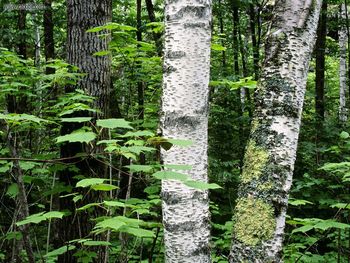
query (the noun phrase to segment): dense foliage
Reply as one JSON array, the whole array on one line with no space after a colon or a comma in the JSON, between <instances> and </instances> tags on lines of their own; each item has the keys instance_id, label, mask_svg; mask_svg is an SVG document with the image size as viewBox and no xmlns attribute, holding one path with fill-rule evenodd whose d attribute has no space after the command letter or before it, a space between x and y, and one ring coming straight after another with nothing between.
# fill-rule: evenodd
<instances>
[{"instance_id":1,"label":"dense foliage","mask_svg":"<svg viewBox=\"0 0 350 263\"><path fill-rule=\"evenodd\" d=\"M36 262L56 262L63 253L72 253L77 262L92 262L106 258L111 262L163 262L163 241L160 184L161 179L180 180L190 187L210 190L212 221L212 262L227 262L231 242L232 212L236 202L239 177L243 164L243 156L253 110L254 91L259 74L268 22L271 17L271 4L263 1L241 2L222 0L214 1L213 13L209 135L209 184L190 180L183 172L192 168L188 166L163 167L159 155L160 147L166 150L175 146L186 147L193 142L182 140L173 140L160 137L158 131L162 76L163 0L152 1L156 21L152 21L142 1L141 28L138 23L136 3L128 0L113 0L113 20L110 24L89 30L92 32L111 32L110 49L94 55L112 57L113 106L110 118L100 119L98 110L92 107L95 98L78 88L68 93L64 87L76 85L83 76L79 69L65 62L66 16L64 0L52 1L54 26L55 58L45 61L43 44L41 45L40 64L37 64L35 36L37 30L44 31L43 11L27 12L25 29L19 29L17 23L19 11L6 10L6 5L16 1L2 1L0 5L0 48L0 145L0 261L30 262L25 240L29 237ZM315 63L313 58L310 68L292 190L290 198L284 249L284 262L350 262L350 134L348 122L339 122L339 70L338 25L330 23L327 30L324 97L325 113L324 119L318 118L315 108ZM90 233L74 240L65 240L62 247L59 235L60 228L69 223L65 218L79 218ZM69 160L60 157L60 147L65 144L73 144L83 150ZM104 170L92 177L82 174L80 170L85 161L94 165L103 164ZM58 179L63 170L70 173L70 186ZM329 6L328 17L336 16L339 2ZM73 128L71 133L62 135L62 129L68 122ZM26 54L20 54L19 47L25 40ZM59 207L61 199L66 199L70 207ZM144 90L141 98L138 90L140 84ZM142 40L137 40L137 32L142 33ZM48 75L47 68L55 69Z\"/></svg>"}]
</instances>

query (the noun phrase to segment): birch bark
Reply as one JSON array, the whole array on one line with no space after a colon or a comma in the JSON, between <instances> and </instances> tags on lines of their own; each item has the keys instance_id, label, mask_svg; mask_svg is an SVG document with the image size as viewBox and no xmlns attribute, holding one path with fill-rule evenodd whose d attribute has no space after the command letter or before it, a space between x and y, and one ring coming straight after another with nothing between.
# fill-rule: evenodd
<instances>
[{"instance_id":1,"label":"birch bark","mask_svg":"<svg viewBox=\"0 0 350 263\"><path fill-rule=\"evenodd\" d=\"M269 31L265 47L265 59L256 93L256 106L249 141L246 148L244 164L234 218L233 241L230 256L230 262L281 262L281 252L288 198L288 194L291 186L304 97L309 61L315 40L315 36L321 5L321 0L295 0L291 1L281 0L276 2L274 16Z\"/></svg>"},{"instance_id":2,"label":"birch bark","mask_svg":"<svg viewBox=\"0 0 350 263\"><path fill-rule=\"evenodd\" d=\"M339 51L340 55L339 60L339 79L340 83L339 100L339 121L343 123L347 121L346 98L346 88L347 84L346 69L346 64L347 44L348 40L346 25L345 20L346 22L345 4L342 4L340 8L340 17L342 22L339 29L338 33L339 37Z\"/></svg>"},{"instance_id":3,"label":"birch bark","mask_svg":"<svg viewBox=\"0 0 350 263\"><path fill-rule=\"evenodd\" d=\"M192 165L192 169L187 173L192 179L207 182L207 130L210 58L211 24L211 0L167 0L165 4L166 29L165 34L164 70L161 127L164 137L191 140L194 144L188 148L180 147L173 147L168 151L162 151L162 159L165 164L181 164ZM208 192L189 188L178 181L163 180L162 184L163 212L163 219L165 238L165 262L200 263L211 262L210 258L209 239L210 235L209 224L209 215Z\"/></svg>"}]
</instances>

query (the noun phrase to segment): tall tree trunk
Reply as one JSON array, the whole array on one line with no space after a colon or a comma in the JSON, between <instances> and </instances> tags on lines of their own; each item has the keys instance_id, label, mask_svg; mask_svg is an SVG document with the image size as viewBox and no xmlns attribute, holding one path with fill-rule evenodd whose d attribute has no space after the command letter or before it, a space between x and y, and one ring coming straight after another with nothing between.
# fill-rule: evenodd
<instances>
[{"instance_id":1,"label":"tall tree trunk","mask_svg":"<svg viewBox=\"0 0 350 263\"><path fill-rule=\"evenodd\" d=\"M341 22L338 35L339 35L339 48L340 52L339 63L339 79L340 83L339 102L339 121L342 123L347 122L346 96L347 78L347 73L346 69L347 63L346 64L347 46L348 39L346 25L345 4L340 5L340 17Z\"/></svg>"},{"instance_id":2,"label":"tall tree trunk","mask_svg":"<svg viewBox=\"0 0 350 263\"><path fill-rule=\"evenodd\" d=\"M218 10L219 14L218 15L220 31L221 37L223 37L224 33L224 27L223 10L224 10L222 5L221 0L219 0L218 3ZM223 70L222 71L224 76L226 76L226 52L224 49L222 52L222 66ZM222 39L221 43L223 47L224 45L224 41Z\"/></svg>"},{"instance_id":3,"label":"tall tree trunk","mask_svg":"<svg viewBox=\"0 0 350 263\"><path fill-rule=\"evenodd\" d=\"M78 82L77 87L83 89L88 95L96 97L92 106L97 109L102 113L94 114L102 118L109 116L109 103L111 83L110 82L111 58L108 56L94 56L95 52L106 50L108 49L109 38L100 38L97 33L87 33L86 31L94 27L101 26L111 21L112 11L112 0L67 0L67 17L68 21L67 34L67 59L69 63L78 67L80 71L87 74ZM87 215L81 214L75 215L74 206L73 202L66 198L60 198L60 206L72 211L72 216L65 217L62 221L61 230L59 234L60 241L64 243L70 240L83 237L89 234L91 225L88 221ZM104 176L105 171L105 167L92 159L86 159L78 163L80 173L88 177L92 175ZM78 153L86 151L81 144L75 143L61 145L61 157L72 157ZM61 182L74 186L71 172L62 172L59 176ZM79 125L66 123L62 128L61 133L65 134L69 133L79 127ZM59 258L59 262L75 262L76 260L69 251ZM77 86L68 86L65 92L72 92Z\"/></svg>"},{"instance_id":4,"label":"tall tree trunk","mask_svg":"<svg viewBox=\"0 0 350 263\"><path fill-rule=\"evenodd\" d=\"M233 11L233 50L234 70L234 75L235 73L236 77L239 77L240 72L239 65L239 44L238 37L239 17L239 10L237 4L238 3L233 2L232 13Z\"/></svg>"},{"instance_id":5,"label":"tall tree trunk","mask_svg":"<svg viewBox=\"0 0 350 263\"><path fill-rule=\"evenodd\" d=\"M19 54L20 56L21 54L22 58L27 59L27 47L25 29L26 31L26 11L21 9L21 10L17 11L19 12L18 19L18 29L20 33L20 37L18 46ZM26 0L20 0L19 4L22 5L26 3Z\"/></svg>"},{"instance_id":6,"label":"tall tree trunk","mask_svg":"<svg viewBox=\"0 0 350 263\"><path fill-rule=\"evenodd\" d=\"M162 40L162 34L158 32L153 32L153 36L156 46L158 55L161 56L162 56L163 49ZM152 2L152 0L145 0L147 10L150 22L156 22L156 19L154 11L154 6Z\"/></svg>"},{"instance_id":7,"label":"tall tree trunk","mask_svg":"<svg viewBox=\"0 0 350 263\"><path fill-rule=\"evenodd\" d=\"M52 0L44 0L45 9L44 12L44 50L46 62L47 62L55 57L54 42L54 26L53 21L52 4ZM46 69L46 73L48 74L52 74L56 71L55 70L54 68L47 67Z\"/></svg>"},{"instance_id":8,"label":"tall tree trunk","mask_svg":"<svg viewBox=\"0 0 350 263\"><path fill-rule=\"evenodd\" d=\"M266 40L265 61L256 93L256 104L250 137L246 150L243 171L240 177L241 181L238 192L238 198L234 218L233 241L230 256L230 262L281 262L281 253L289 191L291 186L304 97L309 61L315 40L316 30L322 1L304 1L300 0L290 1L283 0L276 3L273 20Z\"/></svg>"},{"instance_id":9,"label":"tall tree trunk","mask_svg":"<svg viewBox=\"0 0 350 263\"><path fill-rule=\"evenodd\" d=\"M316 72L315 85L316 95L315 102L316 120L317 130L322 127L322 124L324 120L325 110L324 91L325 93L325 52L326 46L327 24L327 3L325 0L322 5L317 32L317 37L315 46L316 56Z\"/></svg>"},{"instance_id":10,"label":"tall tree trunk","mask_svg":"<svg viewBox=\"0 0 350 263\"><path fill-rule=\"evenodd\" d=\"M250 26L251 36L253 52L253 61L254 75L254 79L257 80L259 79L259 62L260 58L259 53L259 48L256 36L256 20L255 9L253 4L249 4L249 10Z\"/></svg>"},{"instance_id":11,"label":"tall tree trunk","mask_svg":"<svg viewBox=\"0 0 350 263\"><path fill-rule=\"evenodd\" d=\"M193 166L188 175L194 180L207 182L207 151L208 105L210 61L211 29L211 0L198 1L196 0L180 1L166 0L165 9L165 42L164 69L161 128L164 138L188 139L192 141L193 145L189 147L173 147L168 151L162 150L162 159L165 165L170 164L184 164ZM209 223L210 219L209 213L208 192L190 188L178 181L168 180L163 180L162 185L164 236L165 234L165 261L175 263L211 262L209 243L210 236Z\"/></svg>"}]
</instances>

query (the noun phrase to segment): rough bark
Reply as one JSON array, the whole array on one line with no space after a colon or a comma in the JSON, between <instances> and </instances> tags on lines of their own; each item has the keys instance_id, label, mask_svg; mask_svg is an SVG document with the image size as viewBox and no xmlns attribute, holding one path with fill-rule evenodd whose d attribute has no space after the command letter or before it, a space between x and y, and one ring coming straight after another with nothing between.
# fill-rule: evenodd
<instances>
[{"instance_id":1,"label":"rough bark","mask_svg":"<svg viewBox=\"0 0 350 263\"><path fill-rule=\"evenodd\" d=\"M322 127L322 122L324 121L325 113L325 103L324 99L325 85L325 52L326 46L327 24L327 3L324 1L322 5L321 10L317 32L317 37L315 46L316 56L316 72L315 87L316 93L315 102L315 106L317 125L318 128Z\"/></svg>"},{"instance_id":2,"label":"rough bark","mask_svg":"<svg viewBox=\"0 0 350 263\"><path fill-rule=\"evenodd\" d=\"M339 36L339 79L340 83L339 100L339 121L342 123L347 122L346 96L347 78L347 65L346 61L347 51L347 47L348 38L347 34L346 23L343 23L346 21L345 8L345 4L342 4L340 8L340 13L341 21L343 21L340 26L338 34Z\"/></svg>"},{"instance_id":3,"label":"rough bark","mask_svg":"<svg viewBox=\"0 0 350 263\"><path fill-rule=\"evenodd\" d=\"M177 1L167 0L165 6L165 41L164 70L161 125L162 133L165 138L187 139L192 141L193 145L189 147L173 147L168 151L162 150L162 159L165 164L182 164L191 165L192 169L186 173L194 180L207 182L207 150L208 106L210 59L211 21L211 0L200 1L196 0L181 0ZM178 181L163 180L162 185L164 237L165 241L165 262L196 262L200 263L211 262L209 243L210 236L209 223L209 217L208 192L190 188Z\"/></svg>"},{"instance_id":4,"label":"rough bark","mask_svg":"<svg viewBox=\"0 0 350 263\"><path fill-rule=\"evenodd\" d=\"M109 37L99 37L100 33L88 33L87 30L98 26L101 26L111 21L112 11L112 0L87 0L83 1L75 0L67 0L67 17L68 21L67 32L67 59L69 63L78 67L81 72L87 74L74 86L70 86L66 87L66 92L71 92L77 87L84 90L88 95L96 97L92 107L100 111L95 117L105 118L109 116L109 102L111 85L110 74L111 58L108 56L95 56L94 53L108 49ZM64 218L61 224L61 230L59 234L59 246L70 240L87 236L91 228L91 224L88 220L88 216L80 213L75 216L74 203L68 198L60 198L60 207L71 210L72 215ZM92 158L79 161L76 165L80 170L80 173L88 177L97 175L103 177L106 171L106 167ZM80 143L71 143L61 145L61 157L70 157L82 152L88 151L92 154L96 154L101 148L96 148L91 152L92 149L85 149ZM75 185L74 179L72 179L72 172L65 171L59 174L60 181L68 185ZM67 123L62 126L61 135L67 134L80 127L80 125ZM76 262L76 258L72 256L73 252L68 252L59 257L59 262ZM99 258L105 257L100 250ZM91 194L84 200L91 199Z\"/></svg>"},{"instance_id":5,"label":"rough bark","mask_svg":"<svg viewBox=\"0 0 350 263\"><path fill-rule=\"evenodd\" d=\"M101 116L107 116L108 108L105 106L108 105L110 94L110 74L111 60L109 56L93 56L95 52L106 50L108 49L109 38L98 37L99 33L86 33L87 30L97 26L101 26L111 21L112 0L87 0L83 1L75 0L67 0L67 16L68 20L67 37L67 57L68 63L78 66L81 71L87 75L77 84L90 95L96 97L94 106L98 109L103 110Z\"/></svg>"},{"instance_id":6,"label":"rough bark","mask_svg":"<svg viewBox=\"0 0 350 263\"><path fill-rule=\"evenodd\" d=\"M43 22L44 28L44 50L46 62L50 61L50 60L54 59L55 55L54 44L54 26L53 21L52 4L52 0L44 0L45 9L44 12L44 24ZM46 74L52 74L55 72L54 68L47 67L46 70Z\"/></svg>"},{"instance_id":7,"label":"rough bark","mask_svg":"<svg viewBox=\"0 0 350 263\"><path fill-rule=\"evenodd\" d=\"M292 183L292 178L301 118L309 61L315 40L316 30L322 1L304 1L298 0L290 1L283 0L276 2L274 16L271 24L266 42L265 57L263 68L256 92L256 104L250 137L246 150L243 171L241 175L241 181L238 192L238 198L234 218L233 241L230 256L230 262L281 262L281 253L289 191Z\"/></svg>"}]
</instances>

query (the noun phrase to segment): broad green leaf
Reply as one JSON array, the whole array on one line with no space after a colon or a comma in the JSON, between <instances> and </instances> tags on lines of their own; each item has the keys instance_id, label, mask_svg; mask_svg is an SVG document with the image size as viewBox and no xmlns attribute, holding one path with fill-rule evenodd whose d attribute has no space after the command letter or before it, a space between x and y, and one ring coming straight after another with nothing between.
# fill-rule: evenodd
<instances>
[{"instance_id":1,"label":"broad green leaf","mask_svg":"<svg viewBox=\"0 0 350 263\"><path fill-rule=\"evenodd\" d=\"M335 208L342 209L349 209L350 211L350 203L336 203L338 204L334 204L329 207Z\"/></svg>"},{"instance_id":2,"label":"broad green leaf","mask_svg":"<svg viewBox=\"0 0 350 263\"><path fill-rule=\"evenodd\" d=\"M109 242L105 241L96 241L91 240L83 242L83 245L88 246L108 246L113 245Z\"/></svg>"},{"instance_id":3,"label":"broad green leaf","mask_svg":"<svg viewBox=\"0 0 350 263\"><path fill-rule=\"evenodd\" d=\"M102 184L108 179L96 178L87 178L89 179L84 179L79 181L78 183L77 181L76 187L87 187L100 184Z\"/></svg>"},{"instance_id":4,"label":"broad green leaf","mask_svg":"<svg viewBox=\"0 0 350 263\"><path fill-rule=\"evenodd\" d=\"M343 139L348 139L350 136L348 132L342 131L340 134L340 138Z\"/></svg>"},{"instance_id":5,"label":"broad green leaf","mask_svg":"<svg viewBox=\"0 0 350 263\"><path fill-rule=\"evenodd\" d=\"M300 227L293 230L292 233L295 233L300 232L304 233L314 228L314 226L312 225L307 225Z\"/></svg>"},{"instance_id":6,"label":"broad green leaf","mask_svg":"<svg viewBox=\"0 0 350 263\"><path fill-rule=\"evenodd\" d=\"M165 168L176 170L191 170L192 168L192 166L190 165L173 165L167 164L169 165L163 165L164 169Z\"/></svg>"},{"instance_id":7,"label":"broad green leaf","mask_svg":"<svg viewBox=\"0 0 350 263\"><path fill-rule=\"evenodd\" d=\"M46 254L47 255L44 255L45 258L54 257L56 257L65 253L68 251L70 251L76 248L74 245L66 245L64 246L63 246Z\"/></svg>"},{"instance_id":8,"label":"broad green leaf","mask_svg":"<svg viewBox=\"0 0 350 263\"><path fill-rule=\"evenodd\" d=\"M80 211L86 210L92 207L101 205L101 203L90 203L86 205L75 210Z\"/></svg>"},{"instance_id":9,"label":"broad green leaf","mask_svg":"<svg viewBox=\"0 0 350 263\"><path fill-rule=\"evenodd\" d=\"M17 226L20 226L31 223L37 224L47 219L42 215L46 212L39 212L41 213L34 214L29 216L25 219L16 223Z\"/></svg>"},{"instance_id":10,"label":"broad green leaf","mask_svg":"<svg viewBox=\"0 0 350 263\"><path fill-rule=\"evenodd\" d=\"M19 164L21 168L22 169L26 171L29 170L33 169L36 165L36 163L34 162L20 161Z\"/></svg>"},{"instance_id":11,"label":"broad green leaf","mask_svg":"<svg viewBox=\"0 0 350 263\"><path fill-rule=\"evenodd\" d=\"M172 139L171 139L167 139L167 141L174 145L185 147L192 146L193 144L193 142L189 140Z\"/></svg>"},{"instance_id":12,"label":"broad green leaf","mask_svg":"<svg viewBox=\"0 0 350 263\"><path fill-rule=\"evenodd\" d=\"M62 219L62 218L65 214L65 213L57 211L50 211L52 212L48 212L43 215L46 219L57 218Z\"/></svg>"},{"instance_id":13,"label":"broad green leaf","mask_svg":"<svg viewBox=\"0 0 350 263\"><path fill-rule=\"evenodd\" d=\"M80 132L74 132L70 134L57 137L56 139L57 143L66 142L70 142L72 143L77 142L84 143L88 143L92 141L96 138L96 134L92 132L78 131Z\"/></svg>"},{"instance_id":14,"label":"broad green leaf","mask_svg":"<svg viewBox=\"0 0 350 263\"><path fill-rule=\"evenodd\" d=\"M125 222L120 220L118 217L113 217L115 218L106 219L96 224L95 229L111 229L117 231L123 226L127 224Z\"/></svg>"},{"instance_id":15,"label":"broad green leaf","mask_svg":"<svg viewBox=\"0 0 350 263\"><path fill-rule=\"evenodd\" d=\"M110 207L125 207L125 204L121 202L117 201L104 201L103 204Z\"/></svg>"},{"instance_id":16,"label":"broad green leaf","mask_svg":"<svg viewBox=\"0 0 350 263\"><path fill-rule=\"evenodd\" d=\"M14 198L18 195L19 191L18 185L16 183L12 183L14 184L11 184L8 188L6 192L6 195L12 198Z\"/></svg>"},{"instance_id":17,"label":"broad green leaf","mask_svg":"<svg viewBox=\"0 0 350 263\"><path fill-rule=\"evenodd\" d=\"M318 223L315 226L314 224L314 228L324 230L326 230L330 228L345 229L350 228L350 224L346 224L334 221L329 220L325 220L325 221Z\"/></svg>"},{"instance_id":18,"label":"broad green leaf","mask_svg":"<svg viewBox=\"0 0 350 263\"><path fill-rule=\"evenodd\" d=\"M101 120L97 120L97 121L96 125L101 127L106 128L113 129L117 128L134 129L132 128L134 127L130 126L130 122L126 121L123 119L103 119Z\"/></svg>"},{"instance_id":19,"label":"broad green leaf","mask_svg":"<svg viewBox=\"0 0 350 263\"><path fill-rule=\"evenodd\" d=\"M104 51L100 51L93 53L93 56L105 56L110 54L112 53L108 50L102 50Z\"/></svg>"},{"instance_id":20,"label":"broad green leaf","mask_svg":"<svg viewBox=\"0 0 350 263\"><path fill-rule=\"evenodd\" d=\"M130 169L130 171L135 172L149 172L153 170L154 168L152 166L146 165L126 165L128 166L124 166Z\"/></svg>"},{"instance_id":21,"label":"broad green leaf","mask_svg":"<svg viewBox=\"0 0 350 263\"><path fill-rule=\"evenodd\" d=\"M184 181L188 180L188 175L182 174L177 172L169 171L159 171L155 173L152 176L158 179L163 180L175 180Z\"/></svg>"},{"instance_id":22,"label":"broad green leaf","mask_svg":"<svg viewBox=\"0 0 350 263\"><path fill-rule=\"evenodd\" d=\"M208 183L199 181L187 180L189 181L185 181L184 184L189 187L201 190L214 189L218 189L223 188L218 185L214 183Z\"/></svg>"},{"instance_id":23,"label":"broad green leaf","mask_svg":"<svg viewBox=\"0 0 350 263\"><path fill-rule=\"evenodd\" d=\"M74 117L70 118L62 118L61 121L64 122L70 122L79 123L91 121L92 117Z\"/></svg>"},{"instance_id":24,"label":"broad green leaf","mask_svg":"<svg viewBox=\"0 0 350 263\"><path fill-rule=\"evenodd\" d=\"M149 131L145 131L147 130L143 131L139 131L133 132L129 131L125 134L118 137L147 137L154 136L154 133Z\"/></svg>"},{"instance_id":25,"label":"broad green leaf","mask_svg":"<svg viewBox=\"0 0 350 263\"><path fill-rule=\"evenodd\" d=\"M114 185L108 184L98 184L96 185L92 185L91 188L92 189L96 191L109 191L117 189L118 187Z\"/></svg>"},{"instance_id":26,"label":"broad green leaf","mask_svg":"<svg viewBox=\"0 0 350 263\"><path fill-rule=\"evenodd\" d=\"M82 199L83 197L83 195L78 195L76 196L72 199L74 203L75 203Z\"/></svg>"},{"instance_id":27,"label":"broad green leaf","mask_svg":"<svg viewBox=\"0 0 350 263\"><path fill-rule=\"evenodd\" d=\"M143 229L139 228L135 228L125 226L120 229L120 232L124 232L138 237L147 238L151 238L155 237L155 235L153 231Z\"/></svg>"},{"instance_id":28,"label":"broad green leaf","mask_svg":"<svg viewBox=\"0 0 350 263\"><path fill-rule=\"evenodd\" d=\"M296 206L300 206L308 204L313 204L313 203L306 200L296 199L291 198L291 199L288 200L288 204L291 205Z\"/></svg>"},{"instance_id":29,"label":"broad green leaf","mask_svg":"<svg viewBox=\"0 0 350 263\"><path fill-rule=\"evenodd\" d=\"M218 51L225 51L226 49L227 48L221 45L216 43L212 43L211 46L211 50Z\"/></svg>"}]
</instances>

